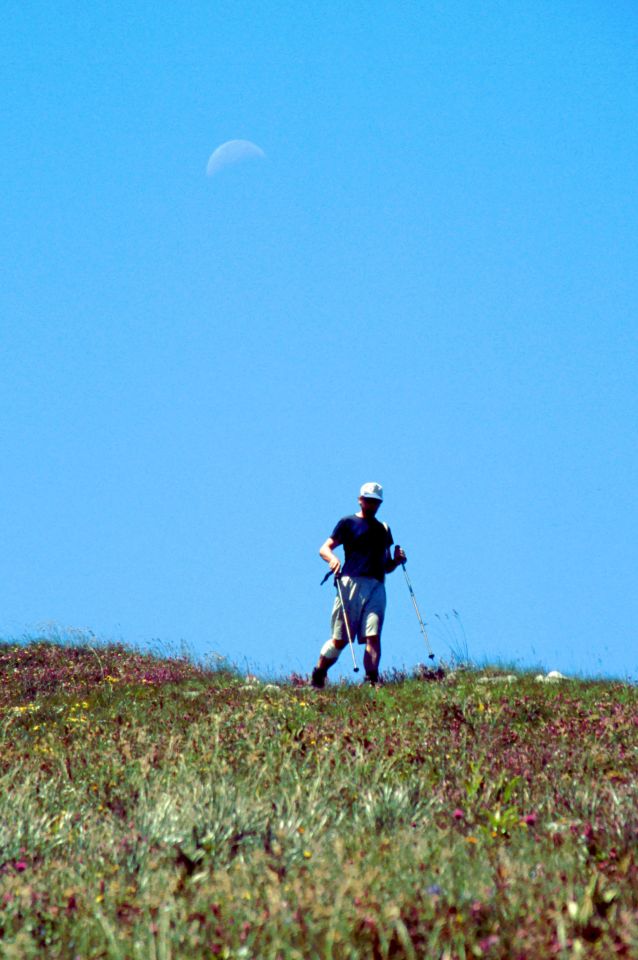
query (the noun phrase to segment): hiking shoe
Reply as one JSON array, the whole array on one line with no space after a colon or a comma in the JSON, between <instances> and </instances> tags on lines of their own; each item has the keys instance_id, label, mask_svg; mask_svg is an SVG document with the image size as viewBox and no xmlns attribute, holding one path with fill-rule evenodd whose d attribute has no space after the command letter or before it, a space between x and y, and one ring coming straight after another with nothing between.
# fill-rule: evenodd
<instances>
[{"instance_id":1,"label":"hiking shoe","mask_svg":"<svg viewBox=\"0 0 638 960\"><path fill-rule=\"evenodd\" d=\"M372 673L367 673L364 679L364 683L373 686L378 686L380 682L378 672Z\"/></svg>"},{"instance_id":2,"label":"hiking shoe","mask_svg":"<svg viewBox=\"0 0 638 960\"><path fill-rule=\"evenodd\" d=\"M326 679L326 671L318 667L315 667L312 672L311 680L311 684L314 688L319 689L323 689L325 685Z\"/></svg>"}]
</instances>

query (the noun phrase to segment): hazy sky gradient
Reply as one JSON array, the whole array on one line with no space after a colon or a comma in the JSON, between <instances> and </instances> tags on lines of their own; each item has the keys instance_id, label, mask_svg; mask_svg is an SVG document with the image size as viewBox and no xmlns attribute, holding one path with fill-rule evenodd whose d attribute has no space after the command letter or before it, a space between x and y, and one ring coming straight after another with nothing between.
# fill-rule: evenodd
<instances>
[{"instance_id":1,"label":"hazy sky gradient","mask_svg":"<svg viewBox=\"0 0 638 960\"><path fill-rule=\"evenodd\" d=\"M459 611L474 660L637 677L637 307L638 14L634 2L445 2L394 3L188 3L4 4L0 67L3 88L0 324L1 632L6 638L73 627L125 642L179 644L276 673L310 670L327 635L332 589L318 584L326 569L316 552L341 515L355 511L360 483L379 480L387 491L381 515L408 553L411 578L438 655L448 657L450 638L439 627ZM390 577L383 666L411 666L426 656L401 571ZM251 139L268 157L206 176L206 162L216 146L229 139Z\"/></svg>"}]
</instances>

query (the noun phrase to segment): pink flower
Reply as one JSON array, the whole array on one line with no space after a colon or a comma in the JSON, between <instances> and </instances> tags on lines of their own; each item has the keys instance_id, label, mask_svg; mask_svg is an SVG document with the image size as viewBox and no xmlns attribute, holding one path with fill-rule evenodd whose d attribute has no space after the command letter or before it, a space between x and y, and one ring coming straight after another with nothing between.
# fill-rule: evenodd
<instances>
[{"instance_id":1,"label":"pink flower","mask_svg":"<svg viewBox=\"0 0 638 960\"><path fill-rule=\"evenodd\" d=\"M496 946L499 941L499 937L493 934L479 941L478 945L482 952L488 952L492 946Z\"/></svg>"},{"instance_id":2,"label":"pink flower","mask_svg":"<svg viewBox=\"0 0 638 960\"><path fill-rule=\"evenodd\" d=\"M522 819L525 824L529 826L534 826L537 822L538 817L536 813L530 813L532 814L525 815Z\"/></svg>"},{"instance_id":3,"label":"pink flower","mask_svg":"<svg viewBox=\"0 0 638 960\"><path fill-rule=\"evenodd\" d=\"M28 864L23 860L18 861L14 862L14 869L18 872L24 872L27 868Z\"/></svg>"},{"instance_id":4,"label":"pink flower","mask_svg":"<svg viewBox=\"0 0 638 960\"><path fill-rule=\"evenodd\" d=\"M464 818L464 813L460 808L456 808L453 813L453 817L457 820L465 819Z\"/></svg>"}]
</instances>

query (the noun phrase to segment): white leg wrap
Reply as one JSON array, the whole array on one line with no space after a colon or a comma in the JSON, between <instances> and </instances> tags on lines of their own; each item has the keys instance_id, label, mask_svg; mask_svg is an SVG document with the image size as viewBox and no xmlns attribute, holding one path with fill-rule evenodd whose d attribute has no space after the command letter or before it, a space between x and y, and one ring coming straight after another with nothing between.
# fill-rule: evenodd
<instances>
[{"instance_id":1,"label":"white leg wrap","mask_svg":"<svg viewBox=\"0 0 638 960\"><path fill-rule=\"evenodd\" d=\"M325 658L332 661L336 661L341 654L341 650L337 648L332 638L327 641L321 649L320 654Z\"/></svg>"}]
</instances>

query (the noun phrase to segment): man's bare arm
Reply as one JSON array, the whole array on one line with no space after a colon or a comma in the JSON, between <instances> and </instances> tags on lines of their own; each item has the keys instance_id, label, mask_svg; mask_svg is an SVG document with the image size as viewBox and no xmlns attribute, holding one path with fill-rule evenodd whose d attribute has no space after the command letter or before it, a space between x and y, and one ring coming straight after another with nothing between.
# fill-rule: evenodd
<instances>
[{"instance_id":1,"label":"man's bare arm","mask_svg":"<svg viewBox=\"0 0 638 960\"><path fill-rule=\"evenodd\" d=\"M332 537L329 537L322 545L319 550L320 556L329 564L330 570L334 573L339 573L341 568L341 563L338 557L334 554L333 550L340 545L340 542Z\"/></svg>"}]
</instances>

